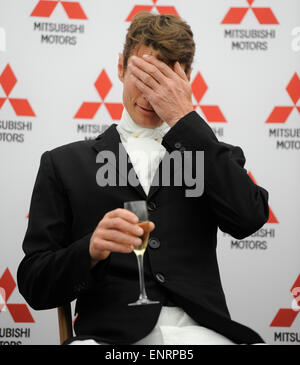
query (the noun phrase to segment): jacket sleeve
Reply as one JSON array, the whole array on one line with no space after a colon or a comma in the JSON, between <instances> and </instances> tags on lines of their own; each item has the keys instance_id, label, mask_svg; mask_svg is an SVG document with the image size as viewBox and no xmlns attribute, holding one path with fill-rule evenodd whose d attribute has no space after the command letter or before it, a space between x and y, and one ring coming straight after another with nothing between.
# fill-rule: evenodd
<instances>
[{"instance_id":1,"label":"jacket sleeve","mask_svg":"<svg viewBox=\"0 0 300 365\"><path fill-rule=\"evenodd\" d=\"M91 261L89 253L89 243L92 232L78 240L72 241L71 237L72 213L63 185L56 175L50 152L45 152L42 156L31 200L29 215L28 228L23 243L23 249L25 256L18 267L17 278L19 290L31 307L35 309L50 309L71 301L77 297L80 291L86 287L92 279ZM109 258L98 263L93 269L104 271Z\"/></svg>"},{"instance_id":2,"label":"jacket sleeve","mask_svg":"<svg viewBox=\"0 0 300 365\"><path fill-rule=\"evenodd\" d=\"M204 151L204 195L207 199L210 209L215 217L217 224L222 231L228 233L237 239L241 239L250 235L259 229L268 219L269 214L268 199L268 192L264 189L253 182L244 168L245 158L241 148L226 144L218 141L212 130L204 120L194 111L185 116L174 125L163 138L163 144L169 152L174 150L199 151Z\"/></svg>"}]
</instances>

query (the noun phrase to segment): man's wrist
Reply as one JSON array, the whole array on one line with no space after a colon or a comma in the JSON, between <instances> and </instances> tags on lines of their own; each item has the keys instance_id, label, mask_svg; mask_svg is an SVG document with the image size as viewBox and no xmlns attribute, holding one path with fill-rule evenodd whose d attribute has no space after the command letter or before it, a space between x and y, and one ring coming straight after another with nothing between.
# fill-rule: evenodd
<instances>
[{"instance_id":1,"label":"man's wrist","mask_svg":"<svg viewBox=\"0 0 300 365\"><path fill-rule=\"evenodd\" d=\"M193 106L191 109L187 109L185 112L173 119L169 121L166 121L167 123L171 128L180 120L193 111L194 111L194 110Z\"/></svg>"},{"instance_id":2,"label":"man's wrist","mask_svg":"<svg viewBox=\"0 0 300 365\"><path fill-rule=\"evenodd\" d=\"M105 260L110 256L110 252L106 252L108 251L104 252L103 250L103 255L99 257L96 259L95 259L91 257L91 268L92 268L100 262Z\"/></svg>"}]
</instances>

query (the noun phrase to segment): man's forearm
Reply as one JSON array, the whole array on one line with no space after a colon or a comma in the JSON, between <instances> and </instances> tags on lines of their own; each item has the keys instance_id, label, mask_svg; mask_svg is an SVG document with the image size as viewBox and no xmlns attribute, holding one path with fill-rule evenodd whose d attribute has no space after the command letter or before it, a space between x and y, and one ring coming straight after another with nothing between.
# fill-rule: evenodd
<instances>
[{"instance_id":1,"label":"man's forearm","mask_svg":"<svg viewBox=\"0 0 300 365\"><path fill-rule=\"evenodd\" d=\"M175 150L196 151L204 151L204 194L209 200L211 209L216 217L217 223L221 229L237 238L245 237L251 234L257 230L267 221L269 212L268 205L268 194L266 190L254 184L244 168L245 160L243 153L241 149L218 141L212 130L202 118L195 112L191 112L184 117L173 127L168 132L163 139L163 144L170 153Z\"/></svg>"}]
</instances>

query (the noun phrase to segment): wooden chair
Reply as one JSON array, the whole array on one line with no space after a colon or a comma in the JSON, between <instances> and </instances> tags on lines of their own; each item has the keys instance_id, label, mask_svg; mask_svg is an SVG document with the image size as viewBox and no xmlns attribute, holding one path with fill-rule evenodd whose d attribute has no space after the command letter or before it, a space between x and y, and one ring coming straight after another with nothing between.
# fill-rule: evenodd
<instances>
[{"instance_id":1,"label":"wooden chair","mask_svg":"<svg viewBox=\"0 0 300 365\"><path fill-rule=\"evenodd\" d=\"M60 344L61 344L65 341L73 336L72 322L71 309L71 305L72 304L69 303L57 308L58 312L59 336L60 334Z\"/></svg>"}]
</instances>

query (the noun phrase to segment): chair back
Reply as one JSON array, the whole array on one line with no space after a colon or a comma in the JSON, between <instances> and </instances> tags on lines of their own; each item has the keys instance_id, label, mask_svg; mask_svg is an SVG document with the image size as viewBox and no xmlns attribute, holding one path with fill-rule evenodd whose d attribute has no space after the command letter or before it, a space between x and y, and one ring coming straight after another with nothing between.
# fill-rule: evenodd
<instances>
[{"instance_id":1,"label":"chair back","mask_svg":"<svg viewBox=\"0 0 300 365\"><path fill-rule=\"evenodd\" d=\"M57 307L58 313L59 333L60 337L60 344L61 344L65 341L73 336L72 322L71 309L71 305L72 304L68 303L58 308Z\"/></svg>"}]
</instances>

